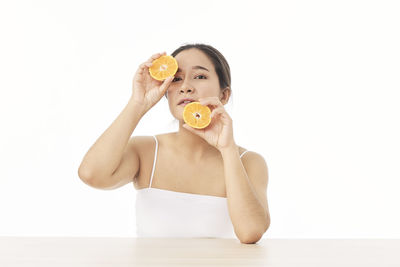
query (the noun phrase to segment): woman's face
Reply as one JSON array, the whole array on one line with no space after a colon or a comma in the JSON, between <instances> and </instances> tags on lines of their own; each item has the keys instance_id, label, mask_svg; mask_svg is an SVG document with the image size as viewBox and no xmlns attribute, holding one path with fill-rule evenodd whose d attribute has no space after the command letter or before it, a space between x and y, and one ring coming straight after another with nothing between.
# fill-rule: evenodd
<instances>
[{"instance_id":1,"label":"woman's face","mask_svg":"<svg viewBox=\"0 0 400 267\"><path fill-rule=\"evenodd\" d=\"M178 70L173 81L171 83L167 91L170 111L175 118L181 121L183 120L182 113L185 105L179 105L180 101L185 98L190 98L197 101L201 98L210 97L220 97L221 91L219 85L219 80L212 63L202 51L195 48L182 51L174 57L178 63Z\"/></svg>"}]
</instances>

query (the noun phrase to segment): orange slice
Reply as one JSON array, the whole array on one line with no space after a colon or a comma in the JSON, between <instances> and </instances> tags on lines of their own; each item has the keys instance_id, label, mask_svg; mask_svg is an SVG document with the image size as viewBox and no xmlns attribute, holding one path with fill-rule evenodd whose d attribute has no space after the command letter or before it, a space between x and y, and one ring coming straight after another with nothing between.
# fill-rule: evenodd
<instances>
[{"instance_id":1,"label":"orange slice","mask_svg":"<svg viewBox=\"0 0 400 267\"><path fill-rule=\"evenodd\" d=\"M185 123L194 128L198 129L202 129L206 127L210 124L211 120L211 111L209 107L201 104L198 102L191 102L184 107L183 114L183 118L185 122Z\"/></svg>"},{"instance_id":2,"label":"orange slice","mask_svg":"<svg viewBox=\"0 0 400 267\"><path fill-rule=\"evenodd\" d=\"M149 67L149 72L151 76L152 77L157 80L162 81L166 79L168 77L172 76L176 73L178 68L178 64L175 58L171 56L167 55L165 55L156 59L152 62L152 66Z\"/></svg>"}]
</instances>

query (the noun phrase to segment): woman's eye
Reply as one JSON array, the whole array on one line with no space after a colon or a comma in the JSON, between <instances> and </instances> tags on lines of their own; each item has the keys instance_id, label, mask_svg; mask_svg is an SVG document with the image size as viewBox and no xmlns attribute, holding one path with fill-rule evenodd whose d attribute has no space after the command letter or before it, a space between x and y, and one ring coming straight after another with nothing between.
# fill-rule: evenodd
<instances>
[{"instance_id":1,"label":"woman's eye","mask_svg":"<svg viewBox=\"0 0 400 267\"><path fill-rule=\"evenodd\" d=\"M195 77L204 77L205 80L206 78L207 77L203 75L199 75Z\"/></svg>"},{"instance_id":2,"label":"woman's eye","mask_svg":"<svg viewBox=\"0 0 400 267\"><path fill-rule=\"evenodd\" d=\"M200 77L204 77L202 78L200 79L207 79L207 77L203 75L198 75L194 78ZM180 77L176 77L171 81L174 82L179 81L176 79L182 79Z\"/></svg>"}]
</instances>

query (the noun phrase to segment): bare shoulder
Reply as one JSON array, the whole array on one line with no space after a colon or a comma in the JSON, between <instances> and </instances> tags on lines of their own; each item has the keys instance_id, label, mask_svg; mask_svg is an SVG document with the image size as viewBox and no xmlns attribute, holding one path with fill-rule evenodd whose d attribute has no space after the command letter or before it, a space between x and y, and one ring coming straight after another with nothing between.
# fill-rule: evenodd
<instances>
[{"instance_id":1,"label":"bare shoulder","mask_svg":"<svg viewBox=\"0 0 400 267\"><path fill-rule=\"evenodd\" d=\"M137 174L134 178L133 180L133 184L136 189L138 189L141 179L141 173L143 172L143 168L145 167L144 163L145 163L147 158L148 158L147 154L148 154L151 148L152 142L154 147L154 137L150 136L132 136L130 139L129 143L133 146L139 159L139 169Z\"/></svg>"},{"instance_id":2,"label":"bare shoulder","mask_svg":"<svg viewBox=\"0 0 400 267\"><path fill-rule=\"evenodd\" d=\"M263 166L266 168L267 168L267 164L265 158L260 153L253 151L249 150L239 146L239 151L240 155L246 151L247 151L241 158L242 161L245 167L253 165Z\"/></svg>"},{"instance_id":3,"label":"bare shoulder","mask_svg":"<svg viewBox=\"0 0 400 267\"><path fill-rule=\"evenodd\" d=\"M138 148L138 153L140 154L144 153L148 153L149 151L153 151L155 146L155 141L156 143L154 136L133 136L132 139L132 141L136 143L136 147ZM156 135L157 140L160 140L160 138L164 138L167 134L162 134L160 135Z\"/></svg>"},{"instance_id":4,"label":"bare shoulder","mask_svg":"<svg viewBox=\"0 0 400 267\"><path fill-rule=\"evenodd\" d=\"M133 142L137 152L140 161L141 167L143 163L143 162L147 160L148 158L153 156L156 142L153 136L135 136L131 137L131 139L132 143Z\"/></svg>"},{"instance_id":5,"label":"bare shoulder","mask_svg":"<svg viewBox=\"0 0 400 267\"><path fill-rule=\"evenodd\" d=\"M242 159L251 160L259 160L257 161L263 160L265 161L264 157L259 153L254 151L250 150L240 147L239 148L239 153L241 154L247 151L242 157Z\"/></svg>"},{"instance_id":6,"label":"bare shoulder","mask_svg":"<svg viewBox=\"0 0 400 267\"><path fill-rule=\"evenodd\" d=\"M238 145L239 150L239 154L242 155L242 152L243 154L246 150L247 152L247 149L243 147L239 146Z\"/></svg>"},{"instance_id":7,"label":"bare shoulder","mask_svg":"<svg viewBox=\"0 0 400 267\"><path fill-rule=\"evenodd\" d=\"M134 185L136 189L140 189L146 184L148 184L148 179L149 179L152 166L154 159L154 155L156 147L156 140L159 144L161 139L162 144L166 138L167 140L168 134L161 134L159 135L155 135L156 138L155 140L154 136L137 136L132 137L132 140L135 144L136 150L139 158L140 164L139 172L137 176L134 180Z\"/></svg>"},{"instance_id":8,"label":"bare shoulder","mask_svg":"<svg viewBox=\"0 0 400 267\"><path fill-rule=\"evenodd\" d=\"M163 134L155 135L157 142L154 137L155 136L136 136L132 137L132 141L136 143L135 146L139 155L139 157L142 161L147 159L145 158L151 158L151 161L153 158L156 145L156 141L160 146L160 142L168 145L170 142L171 133L165 133Z\"/></svg>"},{"instance_id":9,"label":"bare shoulder","mask_svg":"<svg viewBox=\"0 0 400 267\"><path fill-rule=\"evenodd\" d=\"M252 168L256 168L258 169L260 168L265 170L268 171L268 168L266 160L261 154L254 151L250 151L250 150L241 157L242 161L243 164L246 169Z\"/></svg>"},{"instance_id":10,"label":"bare shoulder","mask_svg":"<svg viewBox=\"0 0 400 267\"><path fill-rule=\"evenodd\" d=\"M144 149L148 148L148 147L152 142L154 145L154 137L152 136L133 136L132 138L133 142L135 142L137 147L140 151Z\"/></svg>"}]
</instances>

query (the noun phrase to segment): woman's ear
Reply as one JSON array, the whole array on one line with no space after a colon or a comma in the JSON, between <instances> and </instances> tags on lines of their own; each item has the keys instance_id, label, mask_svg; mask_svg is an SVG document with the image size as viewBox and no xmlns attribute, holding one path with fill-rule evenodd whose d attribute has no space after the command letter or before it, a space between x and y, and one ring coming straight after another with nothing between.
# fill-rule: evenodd
<instances>
[{"instance_id":1,"label":"woman's ear","mask_svg":"<svg viewBox=\"0 0 400 267\"><path fill-rule=\"evenodd\" d=\"M220 96L220 100L223 105L225 105L228 101L230 97L231 93L231 89L228 87L227 87L223 89Z\"/></svg>"}]
</instances>

